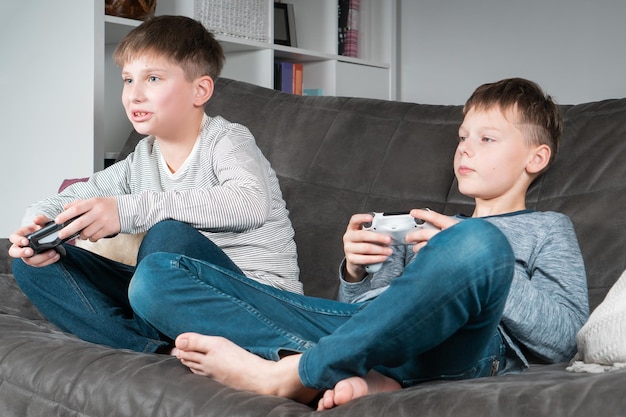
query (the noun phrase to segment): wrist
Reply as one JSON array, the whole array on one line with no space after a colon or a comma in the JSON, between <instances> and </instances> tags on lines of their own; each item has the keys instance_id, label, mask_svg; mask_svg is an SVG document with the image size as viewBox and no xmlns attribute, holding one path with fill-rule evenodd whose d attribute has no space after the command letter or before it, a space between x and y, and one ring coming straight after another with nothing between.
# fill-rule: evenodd
<instances>
[{"instance_id":1,"label":"wrist","mask_svg":"<svg viewBox=\"0 0 626 417\"><path fill-rule=\"evenodd\" d=\"M363 266L352 265L345 262L343 274L345 282L354 283L359 282L363 280L367 274Z\"/></svg>"}]
</instances>

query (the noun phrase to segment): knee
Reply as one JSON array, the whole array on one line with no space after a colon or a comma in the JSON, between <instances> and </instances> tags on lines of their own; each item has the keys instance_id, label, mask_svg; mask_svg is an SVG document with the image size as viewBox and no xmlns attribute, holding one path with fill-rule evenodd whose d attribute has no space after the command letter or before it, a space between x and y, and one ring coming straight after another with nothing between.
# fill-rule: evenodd
<instances>
[{"instance_id":1,"label":"knee","mask_svg":"<svg viewBox=\"0 0 626 417\"><path fill-rule=\"evenodd\" d=\"M163 274L158 273L158 266L159 253L155 253L147 256L138 266L130 282L128 289L128 299L132 309L142 318L149 320L159 311L163 300L163 294L167 291L165 287L166 283L163 279Z\"/></svg>"},{"instance_id":2,"label":"knee","mask_svg":"<svg viewBox=\"0 0 626 417\"><path fill-rule=\"evenodd\" d=\"M462 262L467 271L473 271L468 277L475 285L481 283L487 285L494 290L500 288L503 292L508 290L513 277L515 265L515 258L513 250L506 236L498 227L483 219L470 219L459 223L459 244L458 251L459 255L469 258Z\"/></svg>"},{"instance_id":3,"label":"knee","mask_svg":"<svg viewBox=\"0 0 626 417\"><path fill-rule=\"evenodd\" d=\"M515 258L511 247L505 235L494 224L482 219L467 219L437 234L429 242L418 254L420 261L408 265L419 272L425 264L431 265L442 274L456 277L455 280L465 279L473 285L484 280L491 281L492 279L504 283L511 280L515 264Z\"/></svg>"},{"instance_id":4,"label":"knee","mask_svg":"<svg viewBox=\"0 0 626 417\"><path fill-rule=\"evenodd\" d=\"M167 219L169 220L164 220L154 225L147 231L144 241L147 239L157 239L166 240L181 234L188 232L191 226L185 223L175 220Z\"/></svg>"},{"instance_id":5,"label":"knee","mask_svg":"<svg viewBox=\"0 0 626 417\"><path fill-rule=\"evenodd\" d=\"M186 236L190 232L191 226L182 222L174 220L163 220L150 228L146 233L139 248L138 257L138 263L142 261L149 254L161 251L169 247L176 247L182 236Z\"/></svg>"},{"instance_id":6,"label":"knee","mask_svg":"<svg viewBox=\"0 0 626 417\"><path fill-rule=\"evenodd\" d=\"M510 243L506 237L498 227L487 221L482 219L468 219L460 223L449 229L453 235L454 246L457 252L461 256L467 256L471 254L472 258L482 263L489 264L494 262L514 265L514 255Z\"/></svg>"}]
</instances>

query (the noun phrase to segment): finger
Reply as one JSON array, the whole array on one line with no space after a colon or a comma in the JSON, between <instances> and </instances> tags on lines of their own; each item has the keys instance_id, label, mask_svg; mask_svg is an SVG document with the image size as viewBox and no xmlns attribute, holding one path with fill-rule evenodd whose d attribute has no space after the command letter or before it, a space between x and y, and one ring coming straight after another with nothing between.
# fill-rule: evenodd
<instances>
[{"instance_id":1,"label":"finger","mask_svg":"<svg viewBox=\"0 0 626 417\"><path fill-rule=\"evenodd\" d=\"M26 246L28 243L24 244L26 245L18 244L14 244L9 247L8 254L13 258L28 258L34 255L34 251L30 247Z\"/></svg>"},{"instance_id":2,"label":"finger","mask_svg":"<svg viewBox=\"0 0 626 417\"><path fill-rule=\"evenodd\" d=\"M37 215L33 220L33 224L38 226L40 226L34 230L37 230L51 221L51 219L46 216L42 214L41 215Z\"/></svg>"},{"instance_id":3,"label":"finger","mask_svg":"<svg viewBox=\"0 0 626 417\"><path fill-rule=\"evenodd\" d=\"M83 224L85 220L80 218L83 216L81 216L72 221L68 223L66 222L64 227L58 231L58 237L61 239L66 239L73 236L77 234L83 230Z\"/></svg>"},{"instance_id":4,"label":"finger","mask_svg":"<svg viewBox=\"0 0 626 417\"><path fill-rule=\"evenodd\" d=\"M434 224L434 223L438 221L442 215L436 212L429 209L414 209L409 212L412 216L417 218Z\"/></svg>"},{"instance_id":5,"label":"finger","mask_svg":"<svg viewBox=\"0 0 626 417\"><path fill-rule=\"evenodd\" d=\"M92 206L92 200L77 200L64 205L64 211L57 215L54 222L61 223L65 223L71 220L75 220L91 210Z\"/></svg>"},{"instance_id":6,"label":"finger","mask_svg":"<svg viewBox=\"0 0 626 417\"><path fill-rule=\"evenodd\" d=\"M428 209L414 209L410 212L412 216L425 221L438 228L442 230L451 226L457 223L458 221L451 217Z\"/></svg>"},{"instance_id":7,"label":"finger","mask_svg":"<svg viewBox=\"0 0 626 417\"><path fill-rule=\"evenodd\" d=\"M35 231L30 229L26 230L20 229L20 231L17 231L13 233L9 236L9 240L10 242L18 247L24 247L28 245L29 241L25 236Z\"/></svg>"},{"instance_id":8,"label":"finger","mask_svg":"<svg viewBox=\"0 0 626 417\"><path fill-rule=\"evenodd\" d=\"M76 209L76 206L80 206L84 200L82 200L78 199L71 202L67 203L63 206L64 210L66 211L70 209Z\"/></svg>"},{"instance_id":9,"label":"finger","mask_svg":"<svg viewBox=\"0 0 626 417\"><path fill-rule=\"evenodd\" d=\"M441 230L435 226L434 228L429 227L421 228L411 231L407 234L405 238L407 243L413 244L430 240L434 235L438 234Z\"/></svg>"},{"instance_id":10,"label":"finger","mask_svg":"<svg viewBox=\"0 0 626 417\"><path fill-rule=\"evenodd\" d=\"M375 244L379 246L381 245L386 246L392 244L392 239L389 235L382 233L377 233L373 231L367 230L363 230L359 232L360 241L367 242Z\"/></svg>"},{"instance_id":11,"label":"finger","mask_svg":"<svg viewBox=\"0 0 626 417\"><path fill-rule=\"evenodd\" d=\"M387 236L384 237L388 238L382 242L371 242L363 241L359 242L355 241L350 243L346 245L346 249L347 254L362 255L378 255L389 256L393 253L393 249L387 244L392 240Z\"/></svg>"},{"instance_id":12,"label":"finger","mask_svg":"<svg viewBox=\"0 0 626 417\"><path fill-rule=\"evenodd\" d=\"M52 249L45 252L38 254L33 255L29 257L23 257L22 260L27 264L34 267L42 267L50 265L61 259L59 253ZM29 248L31 252L33 250Z\"/></svg>"},{"instance_id":13,"label":"finger","mask_svg":"<svg viewBox=\"0 0 626 417\"><path fill-rule=\"evenodd\" d=\"M348 262L352 265L360 266L367 265L375 264L384 262L388 257L387 255L355 255L350 257L350 259L346 258Z\"/></svg>"},{"instance_id":14,"label":"finger","mask_svg":"<svg viewBox=\"0 0 626 417\"><path fill-rule=\"evenodd\" d=\"M414 245L413 246L413 251L416 253L418 253L425 245L426 247L427 241L423 241L418 243Z\"/></svg>"},{"instance_id":15,"label":"finger","mask_svg":"<svg viewBox=\"0 0 626 417\"><path fill-rule=\"evenodd\" d=\"M361 213L357 214L354 214L351 218L349 222L348 228L354 230L361 230L362 228L363 223L367 223L372 221L373 220L373 216L369 213Z\"/></svg>"}]
</instances>

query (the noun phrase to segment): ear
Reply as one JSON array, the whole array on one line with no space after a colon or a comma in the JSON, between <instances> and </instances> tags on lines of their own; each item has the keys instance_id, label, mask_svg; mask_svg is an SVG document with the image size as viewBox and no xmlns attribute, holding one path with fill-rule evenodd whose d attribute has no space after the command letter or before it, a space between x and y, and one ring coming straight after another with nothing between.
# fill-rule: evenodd
<instances>
[{"instance_id":1,"label":"ear","mask_svg":"<svg viewBox=\"0 0 626 417\"><path fill-rule=\"evenodd\" d=\"M551 155L551 148L547 145L543 144L538 146L534 148L533 152L529 161L527 164L526 169L529 174L537 174L545 170L548 165L550 161Z\"/></svg>"},{"instance_id":2,"label":"ear","mask_svg":"<svg viewBox=\"0 0 626 417\"><path fill-rule=\"evenodd\" d=\"M214 83L212 78L208 76L203 76L195 80L196 90L194 98L194 105L198 107L204 106L204 105L211 97L213 93L214 89Z\"/></svg>"}]
</instances>

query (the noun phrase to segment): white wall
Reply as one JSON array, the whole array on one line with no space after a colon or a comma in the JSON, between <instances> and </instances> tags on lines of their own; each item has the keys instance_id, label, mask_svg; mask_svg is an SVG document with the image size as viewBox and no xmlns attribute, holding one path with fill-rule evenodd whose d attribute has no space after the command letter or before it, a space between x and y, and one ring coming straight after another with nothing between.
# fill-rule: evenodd
<instances>
[{"instance_id":1,"label":"white wall","mask_svg":"<svg viewBox=\"0 0 626 417\"><path fill-rule=\"evenodd\" d=\"M60 2L45 0L1 0L0 5L0 190L3 197L0 206L0 237L8 237L19 225L26 206L55 192L63 179L89 175L93 170L94 140L94 108L83 104L94 101L94 19L75 18L78 16L95 16L94 1L76 0L64 0L62 6L66 13L59 14Z\"/></svg>"},{"instance_id":2,"label":"white wall","mask_svg":"<svg viewBox=\"0 0 626 417\"><path fill-rule=\"evenodd\" d=\"M538 82L562 104L572 104L609 98L626 97L626 1L620 0L400 0L400 25L399 100L403 101L439 104L462 104L478 85L508 77L521 76Z\"/></svg>"}]
</instances>

